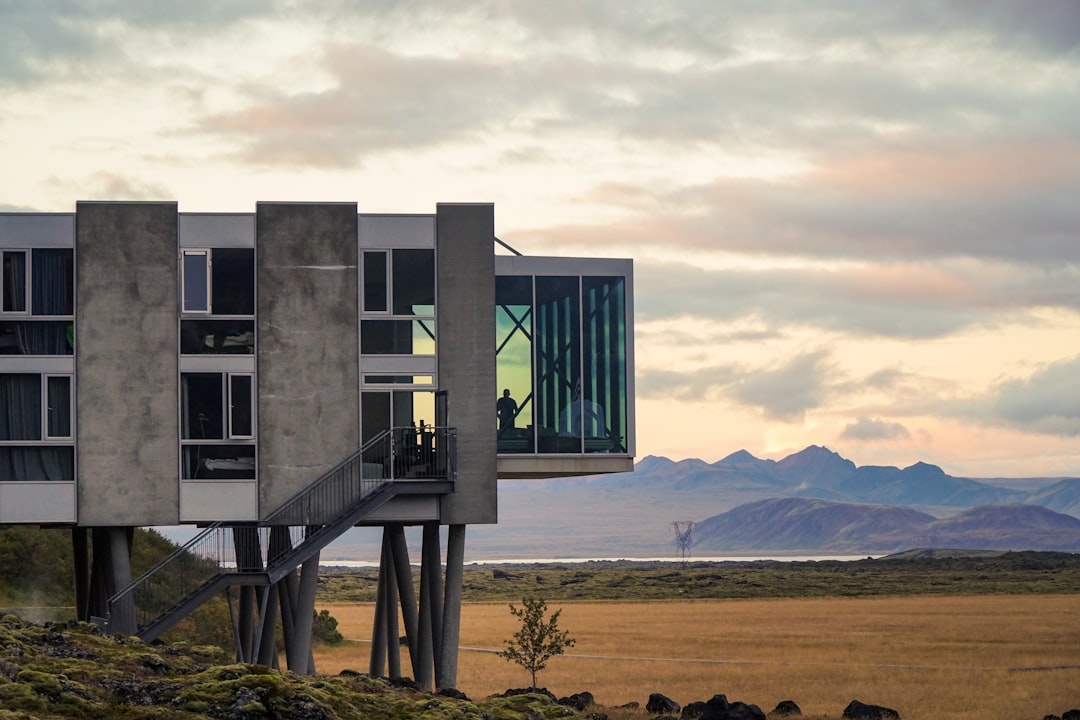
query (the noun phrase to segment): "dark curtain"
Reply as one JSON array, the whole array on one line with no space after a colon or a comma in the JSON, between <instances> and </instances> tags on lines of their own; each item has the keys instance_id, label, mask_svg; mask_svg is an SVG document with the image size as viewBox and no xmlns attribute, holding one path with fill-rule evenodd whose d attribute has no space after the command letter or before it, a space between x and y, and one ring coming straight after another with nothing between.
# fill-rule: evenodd
<instances>
[{"instance_id":1,"label":"dark curtain","mask_svg":"<svg viewBox=\"0 0 1080 720\"><path fill-rule=\"evenodd\" d=\"M41 376L33 374L0 374L0 440L41 440Z\"/></svg>"},{"instance_id":2,"label":"dark curtain","mask_svg":"<svg viewBox=\"0 0 1080 720\"><path fill-rule=\"evenodd\" d=\"M0 446L0 481L74 481L74 447L24 447Z\"/></svg>"},{"instance_id":3,"label":"dark curtain","mask_svg":"<svg viewBox=\"0 0 1080 720\"><path fill-rule=\"evenodd\" d=\"M21 321L16 323L16 329L20 353L26 355L71 355L72 351L67 335L68 322L47 322Z\"/></svg>"},{"instance_id":4,"label":"dark curtain","mask_svg":"<svg viewBox=\"0 0 1080 720\"><path fill-rule=\"evenodd\" d=\"M4 293L2 310L13 312L25 312L26 276L26 256L24 251L3 252L3 289Z\"/></svg>"},{"instance_id":5,"label":"dark curtain","mask_svg":"<svg viewBox=\"0 0 1080 720\"><path fill-rule=\"evenodd\" d=\"M33 315L71 315L72 311L70 301L69 269L71 262L71 251L64 249L34 249L32 259L31 306Z\"/></svg>"}]
</instances>

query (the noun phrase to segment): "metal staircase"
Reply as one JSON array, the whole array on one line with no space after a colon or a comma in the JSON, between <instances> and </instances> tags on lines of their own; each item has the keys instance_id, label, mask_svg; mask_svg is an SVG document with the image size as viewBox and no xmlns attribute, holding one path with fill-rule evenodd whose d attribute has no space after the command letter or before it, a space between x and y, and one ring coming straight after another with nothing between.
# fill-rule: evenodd
<instances>
[{"instance_id":1,"label":"metal staircase","mask_svg":"<svg viewBox=\"0 0 1080 720\"><path fill-rule=\"evenodd\" d=\"M217 593L233 585L270 586L281 580L374 510L396 496L408 494L445 494L451 492L456 474L456 429L425 426L392 429L381 433L257 524L213 523L180 548L110 598L110 630L121 632L132 628L115 627L117 618L135 618L134 634L146 641L154 640Z\"/></svg>"}]
</instances>

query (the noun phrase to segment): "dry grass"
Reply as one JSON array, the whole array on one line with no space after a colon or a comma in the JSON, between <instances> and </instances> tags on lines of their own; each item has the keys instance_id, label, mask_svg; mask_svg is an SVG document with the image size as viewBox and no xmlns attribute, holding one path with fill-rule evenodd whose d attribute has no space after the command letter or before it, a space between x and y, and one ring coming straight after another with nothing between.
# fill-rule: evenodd
<instances>
[{"instance_id":1,"label":"dry grass","mask_svg":"<svg viewBox=\"0 0 1080 720\"><path fill-rule=\"evenodd\" d=\"M650 692L661 692L683 704L719 693L771 710L780 700L795 699L807 716L837 717L851 699L897 708L906 720L925 718L952 720L1013 720L1061 713L1080 704L1080 595L913 597L843 599L711 600L656 602L558 602L549 605L564 608L560 624L578 640L570 656L555 658L540 676L540 683L560 695L589 689L601 705L616 706L633 700L643 704ZM526 672L493 654L462 650L459 660L458 686L470 696L480 697L529 684ZM462 610L461 647L501 649L517 626L505 603L467 603ZM370 647L366 642L349 642L337 648L318 648L315 659L320 672L333 674L344 668L367 670ZM326 604L347 639L370 638L373 609L371 604Z\"/></svg>"}]
</instances>

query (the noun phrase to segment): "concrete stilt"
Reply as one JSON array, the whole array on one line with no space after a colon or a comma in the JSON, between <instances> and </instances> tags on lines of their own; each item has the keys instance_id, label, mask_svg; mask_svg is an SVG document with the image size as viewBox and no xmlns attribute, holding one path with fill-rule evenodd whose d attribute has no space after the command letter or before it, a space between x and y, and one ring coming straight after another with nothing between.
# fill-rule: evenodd
<instances>
[{"instance_id":1,"label":"concrete stilt","mask_svg":"<svg viewBox=\"0 0 1080 720\"><path fill-rule=\"evenodd\" d=\"M389 538L384 528L382 564L387 568L387 581L385 587L385 613L387 645L387 672L389 677L398 677L402 676L401 667L399 632L399 618L397 585L394 580L395 576L393 556L390 547Z\"/></svg>"},{"instance_id":2,"label":"concrete stilt","mask_svg":"<svg viewBox=\"0 0 1080 720\"><path fill-rule=\"evenodd\" d=\"M456 688L457 663L459 643L465 533L466 526L462 524L448 526L445 589L442 631L441 655L437 673L437 687L442 688Z\"/></svg>"},{"instance_id":3,"label":"concrete stilt","mask_svg":"<svg viewBox=\"0 0 1080 720\"><path fill-rule=\"evenodd\" d=\"M304 562L299 574L298 593L293 609L294 618L293 625L293 652L286 655L297 658L296 665L290 660L289 669L300 674L315 674L311 645L315 598L319 566L319 556L317 552L313 557Z\"/></svg>"},{"instance_id":4,"label":"concrete stilt","mask_svg":"<svg viewBox=\"0 0 1080 720\"><path fill-rule=\"evenodd\" d=\"M112 573L110 567L110 546L107 528L98 527L90 529L90 539L92 555L91 560L88 605L88 618L106 618L108 614L108 599L111 594Z\"/></svg>"},{"instance_id":5,"label":"concrete stilt","mask_svg":"<svg viewBox=\"0 0 1080 720\"><path fill-rule=\"evenodd\" d=\"M387 527L385 531L389 534L402 616L405 627L405 634L408 639L413 678L419 683L425 672L421 663L421 652L418 646L418 613L407 544L402 524L395 524Z\"/></svg>"},{"instance_id":6,"label":"concrete stilt","mask_svg":"<svg viewBox=\"0 0 1080 720\"><path fill-rule=\"evenodd\" d=\"M80 621L88 621L90 617L89 610L90 584L89 551L87 532L86 528L74 527L71 530L73 557L73 578L76 619Z\"/></svg>"},{"instance_id":7,"label":"concrete stilt","mask_svg":"<svg viewBox=\"0 0 1080 720\"><path fill-rule=\"evenodd\" d=\"M274 587L267 587L260 590L263 594L262 609L259 619L260 625L260 630L256 660L258 664L268 666L277 666L276 626L279 608L278 593Z\"/></svg>"},{"instance_id":8,"label":"concrete stilt","mask_svg":"<svg viewBox=\"0 0 1080 720\"><path fill-rule=\"evenodd\" d=\"M436 668L441 654L443 602L443 586L441 562L440 531L438 522L429 522L424 524L423 530L421 595L426 598L429 608L433 654L433 664Z\"/></svg>"},{"instance_id":9,"label":"concrete stilt","mask_svg":"<svg viewBox=\"0 0 1080 720\"><path fill-rule=\"evenodd\" d=\"M109 590L110 595L124 588L132 582L130 565L131 543L133 530L125 527L110 527L108 533L110 554L111 586ZM110 631L132 636L137 631L134 598L129 594L118 602L110 609L109 624Z\"/></svg>"},{"instance_id":10,"label":"concrete stilt","mask_svg":"<svg viewBox=\"0 0 1080 720\"><path fill-rule=\"evenodd\" d=\"M387 565L380 559L372 635L369 674L375 677L383 677L385 673L387 654L387 625L385 617L387 611L386 598L386 584L390 581ZM385 555L385 551L381 555Z\"/></svg>"}]
</instances>

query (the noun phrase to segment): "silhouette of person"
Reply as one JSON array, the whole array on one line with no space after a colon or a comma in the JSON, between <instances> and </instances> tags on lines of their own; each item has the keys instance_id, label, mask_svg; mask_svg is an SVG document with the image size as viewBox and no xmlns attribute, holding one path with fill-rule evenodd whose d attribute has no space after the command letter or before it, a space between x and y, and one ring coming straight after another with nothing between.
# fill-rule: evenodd
<instances>
[{"instance_id":1,"label":"silhouette of person","mask_svg":"<svg viewBox=\"0 0 1080 720\"><path fill-rule=\"evenodd\" d=\"M516 401L511 397L509 389L504 389L502 397L498 399L496 408L499 427L499 433L503 434L506 430L515 428L515 419L518 407Z\"/></svg>"}]
</instances>

